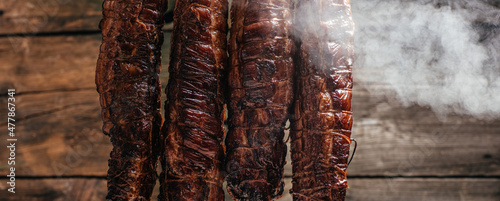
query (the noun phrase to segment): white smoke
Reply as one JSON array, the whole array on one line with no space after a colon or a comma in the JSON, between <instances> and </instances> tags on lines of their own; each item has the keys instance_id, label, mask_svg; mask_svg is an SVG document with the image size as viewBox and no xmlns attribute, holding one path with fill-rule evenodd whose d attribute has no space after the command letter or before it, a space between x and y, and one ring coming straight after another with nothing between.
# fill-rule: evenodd
<instances>
[{"instance_id":1,"label":"white smoke","mask_svg":"<svg viewBox=\"0 0 500 201\"><path fill-rule=\"evenodd\" d=\"M336 61L335 55L331 55L332 50L337 50L341 56L348 53L343 51L346 46L351 45L354 29L354 24L352 21L350 10L346 9L346 4L336 4L329 0L325 1L300 1L296 2L293 30L294 37L298 39L308 38L308 41L301 41L302 47L308 54L308 60L314 63L316 67L321 68L317 70L332 70L323 68L332 66L331 63L334 62L344 67L348 64L352 64L352 58L348 57L339 56L340 59ZM338 61L343 59L343 61Z\"/></svg>"},{"instance_id":2,"label":"white smoke","mask_svg":"<svg viewBox=\"0 0 500 201\"><path fill-rule=\"evenodd\" d=\"M356 0L351 1L354 21L356 25L355 38L354 42L356 57L354 68L355 81L372 92L389 97L394 96L406 106L416 104L426 107L430 107L440 116L451 114L471 115L479 119L491 119L500 117L500 65L499 61L500 39L500 34L493 31L499 30L500 18L500 3L486 0L437 1Z\"/></svg>"}]
</instances>

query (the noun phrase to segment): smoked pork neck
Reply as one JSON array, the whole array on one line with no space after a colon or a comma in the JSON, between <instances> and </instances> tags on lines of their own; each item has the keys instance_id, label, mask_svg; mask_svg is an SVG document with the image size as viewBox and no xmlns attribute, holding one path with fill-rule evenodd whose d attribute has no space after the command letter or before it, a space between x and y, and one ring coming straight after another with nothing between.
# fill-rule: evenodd
<instances>
[{"instance_id":1,"label":"smoked pork neck","mask_svg":"<svg viewBox=\"0 0 500 201\"><path fill-rule=\"evenodd\" d=\"M224 105L223 80L224 70L227 62L226 43L228 2L224 0L178 0L175 5L174 16L174 27L171 42L171 57L169 69L170 79L166 90L167 100L165 104L165 123L162 129L163 142L164 147L161 158L163 172L160 179L161 186L159 200L181 201L186 200L196 200L219 201L224 199L224 193L222 188L223 178L222 170L224 156L223 137Z\"/></svg>"},{"instance_id":2,"label":"smoked pork neck","mask_svg":"<svg viewBox=\"0 0 500 201\"><path fill-rule=\"evenodd\" d=\"M296 59L296 84L294 110L291 122L291 146L293 175L292 182L293 186L291 192L294 200L344 200L347 188L346 171L348 160L352 122L352 110L351 106L352 88L353 36L354 26L351 16L349 0L300 0L296 8L295 21L298 49Z\"/></svg>"},{"instance_id":3,"label":"smoked pork neck","mask_svg":"<svg viewBox=\"0 0 500 201\"><path fill-rule=\"evenodd\" d=\"M285 125L289 117L289 112L293 97L292 89L294 70L292 57L294 45L291 36L292 12L293 0L233 0L231 9L232 23L229 48L230 62L228 80L229 84L228 119L229 131L226 140L227 154L226 158L227 184L228 191L235 200L269 200L280 196L283 191L283 169L287 149L284 140Z\"/></svg>"},{"instance_id":4,"label":"smoked pork neck","mask_svg":"<svg viewBox=\"0 0 500 201\"><path fill-rule=\"evenodd\" d=\"M105 0L103 4L103 18L100 24L103 37L96 69L96 81L97 89L100 95L100 103L102 108L103 132L110 137L113 147L109 160L107 200L119 201L123 200L132 201L145 201L150 200L157 176L156 168L159 134L162 118L160 114L160 93L161 89L159 77L161 58L161 47L163 40L162 27L164 23L163 17L167 4L166 0Z\"/></svg>"}]
</instances>

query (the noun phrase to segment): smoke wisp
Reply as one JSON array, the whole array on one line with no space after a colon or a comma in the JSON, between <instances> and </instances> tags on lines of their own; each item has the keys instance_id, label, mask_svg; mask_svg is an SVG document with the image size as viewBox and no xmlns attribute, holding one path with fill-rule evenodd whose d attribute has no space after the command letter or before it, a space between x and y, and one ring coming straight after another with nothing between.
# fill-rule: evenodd
<instances>
[{"instance_id":1,"label":"smoke wisp","mask_svg":"<svg viewBox=\"0 0 500 201\"><path fill-rule=\"evenodd\" d=\"M355 0L351 1L353 17L356 27L354 44L356 57L354 65L354 73L355 81L374 93L390 97L394 96L406 106L416 104L426 107L430 107L439 116L450 114L471 115L479 119L495 119L500 117L500 65L499 61L500 35L496 31L500 30L500 9L495 2L485 0L481 1L437 1Z\"/></svg>"}]
</instances>

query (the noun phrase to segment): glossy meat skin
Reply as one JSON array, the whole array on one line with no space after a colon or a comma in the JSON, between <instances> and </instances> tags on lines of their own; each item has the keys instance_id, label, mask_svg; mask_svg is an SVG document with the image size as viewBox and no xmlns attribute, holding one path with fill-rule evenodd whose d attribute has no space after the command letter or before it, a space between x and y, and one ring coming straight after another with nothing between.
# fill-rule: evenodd
<instances>
[{"instance_id":1,"label":"glossy meat skin","mask_svg":"<svg viewBox=\"0 0 500 201\"><path fill-rule=\"evenodd\" d=\"M157 145L162 118L160 112L160 93L161 89L159 76L161 61L161 46L163 42L163 35L161 30L163 23L163 16L168 2L161 0L105 0L103 4L103 18L100 24L103 37L96 69L96 80L97 90L100 95L100 103L102 108L103 132L110 137L113 147L108 163L109 167L107 176L108 182L108 193L105 199L116 201L143 201L150 200L156 179Z\"/></svg>"},{"instance_id":2,"label":"glossy meat skin","mask_svg":"<svg viewBox=\"0 0 500 201\"><path fill-rule=\"evenodd\" d=\"M350 4L349 0L303 0L298 3L294 20L298 30L297 39L299 45L296 57L296 92L293 117L291 121L291 143L293 175L291 192L294 200L345 200L347 186L346 171L348 160L352 124L353 120L351 104L352 90L353 35L354 27L351 17ZM313 13L313 17L306 13Z\"/></svg>"},{"instance_id":3,"label":"glossy meat skin","mask_svg":"<svg viewBox=\"0 0 500 201\"><path fill-rule=\"evenodd\" d=\"M226 47L228 0L185 0L176 2L174 13L174 28L171 43L171 57L169 69L170 77L166 92L167 98L165 105L165 123L162 129L164 147L161 158L163 172L160 177L161 186L159 200L179 201L184 200L198 200L217 201L224 200L224 193L222 188L223 176L222 168L224 156L223 137L224 106L223 79L224 71L227 61Z\"/></svg>"},{"instance_id":4,"label":"glossy meat skin","mask_svg":"<svg viewBox=\"0 0 500 201\"><path fill-rule=\"evenodd\" d=\"M283 169L287 149L284 140L284 134L285 124L289 117L293 96L293 82L294 69L292 56L294 47L291 35L292 14L293 0L233 0L231 9L232 23L229 48L230 60L230 67L228 76L229 86L229 96L228 109L229 119L228 123L229 132L225 142L227 147L226 164L228 191L235 200L269 200L281 196L283 189Z\"/></svg>"}]
</instances>

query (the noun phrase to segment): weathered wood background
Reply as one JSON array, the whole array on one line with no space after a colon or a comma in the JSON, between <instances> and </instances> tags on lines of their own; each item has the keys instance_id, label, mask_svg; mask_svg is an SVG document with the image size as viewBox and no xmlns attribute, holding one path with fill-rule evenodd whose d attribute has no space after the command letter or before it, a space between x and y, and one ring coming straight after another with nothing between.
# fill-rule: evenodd
<instances>
[{"instance_id":1,"label":"weathered wood background","mask_svg":"<svg viewBox=\"0 0 500 201\"><path fill-rule=\"evenodd\" d=\"M101 37L98 29L102 0L1 0L0 5L0 117L5 120L7 115L7 89L16 88L16 130L18 140L16 150L16 194L7 193L7 179L4 175L0 181L0 200L103 200L106 193L106 180L107 160L111 147L108 138L101 133L100 108L94 82L94 71ZM437 118L430 109L416 106L406 107L368 93L373 89L354 86L353 104L355 120L353 135L359 144L355 158L348 170L349 183L348 200L500 200L500 120L482 121L465 116L450 116L444 122ZM0 175L9 174L7 162L9 151L5 148L7 135L7 122L0 122L0 134L2 141L0 149ZM166 29L166 42L164 46L162 79L164 87L168 78L167 71L170 32ZM280 200L291 200L287 190L291 187L291 167L286 166L286 195ZM384 86L376 86L382 90Z\"/></svg>"}]
</instances>

